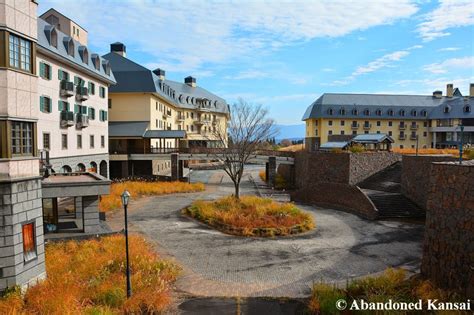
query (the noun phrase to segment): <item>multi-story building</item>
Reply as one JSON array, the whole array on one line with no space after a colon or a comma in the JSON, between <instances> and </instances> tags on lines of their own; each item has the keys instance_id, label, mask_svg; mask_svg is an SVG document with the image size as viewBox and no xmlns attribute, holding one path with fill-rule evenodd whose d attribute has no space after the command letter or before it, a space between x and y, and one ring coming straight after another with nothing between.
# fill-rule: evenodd
<instances>
[{"instance_id":1,"label":"multi-story building","mask_svg":"<svg viewBox=\"0 0 474 315\"><path fill-rule=\"evenodd\" d=\"M65 34L59 28L36 17L37 2L30 0L0 2L0 291L14 285L26 286L30 283L45 277L44 243L45 233L62 231L100 233L98 202L99 196L109 192L110 181L94 172L99 168L107 176L107 86L115 81L107 61L94 54L89 54L87 47L72 38L72 34ZM45 18L53 20L56 11L50 10ZM79 135L87 138L79 146ZM87 150L82 151L79 147L87 145ZM94 97L93 88L98 95ZM79 171L71 174L72 169Z\"/></svg>"},{"instance_id":2,"label":"multi-story building","mask_svg":"<svg viewBox=\"0 0 474 315\"><path fill-rule=\"evenodd\" d=\"M182 148L205 147L215 147L223 144L216 135L221 131L225 136L229 117L229 109L225 100L198 86L195 78L189 76L185 78L183 83L165 79L165 70L157 69L152 71L134 62L126 57L126 46L121 43L115 43L111 45L111 52L102 57L109 60L118 84L111 87L109 95L109 150L111 154L111 177L118 177L134 175L168 174L171 164L169 160L128 160L127 154L135 154L155 152L169 152Z\"/></svg>"},{"instance_id":3,"label":"multi-story building","mask_svg":"<svg viewBox=\"0 0 474 315\"><path fill-rule=\"evenodd\" d=\"M39 77L38 88L39 119L38 124L38 148L49 152L49 161L53 172L90 171L100 173L103 177L108 177L108 86L116 83L108 61L97 54L90 52L87 46L87 32L75 23L54 9L50 9L38 18L38 39L36 65ZM79 36L84 36L78 41L73 38ZM54 26L46 21L56 22Z\"/></svg>"},{"instance_id":4,"label":"multi-story building","mask_svg":"<svg viewBox=\"0 0 474 315\"><path fill-rule=\"evenodd\" d=\"M327 142L347 141L359 134L385 134L391 136L395 141L392 147L397 148L415 148L418 142L419 148L438 148L449 147L457 145L462 134L464 144L469 145L474 144L474 84L470 84L470 96L462 96L458 88L454 89L452 84L447 84L447 92L444 97L441 91L436 91L431 95L390 95L368 94L343 94L325 93L308 107L302 119L306 122L306 130L305 141L307 150L317 150L319 146Z\"/></svg>"}]
</instances>

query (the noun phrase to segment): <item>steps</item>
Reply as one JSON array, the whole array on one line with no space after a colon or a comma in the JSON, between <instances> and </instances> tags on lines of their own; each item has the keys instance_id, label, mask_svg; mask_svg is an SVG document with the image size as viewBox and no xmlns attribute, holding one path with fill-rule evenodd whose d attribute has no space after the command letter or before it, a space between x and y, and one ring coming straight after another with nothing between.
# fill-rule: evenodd
<instances>
[{"instance_id":1,"label":"steps","mask_svg":"<svg viewBox=\"0 0 474 315\"><path fill-rule=\"evenodd\" d=\"M379 213L379 218L383 219L388 218L422 218L425 216L425 212L401 193L401 162L397 162L363 181L358 185L368 198L373 202Z\"/></svg>"}]
</instances>

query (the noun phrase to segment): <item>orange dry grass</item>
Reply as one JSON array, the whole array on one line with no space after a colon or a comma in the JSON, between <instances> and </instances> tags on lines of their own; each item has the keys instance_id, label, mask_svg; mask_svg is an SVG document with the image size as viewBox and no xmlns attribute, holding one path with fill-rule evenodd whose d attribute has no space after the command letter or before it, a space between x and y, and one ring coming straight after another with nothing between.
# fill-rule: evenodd
<instances>
[{"instance_id":1,"label":"orange dry grass","mask_svg":"<svg viewBox=\"0 0 474 315\"><path fill-rule=\"evenodd\" d=\"M295 152L299 151L304 150L304 144L295 144L297 145L292 145L285 147L279 149L279 151L286 151Z\"/></svg>"},{"instance_id":2,"label":"orange dry grass","mask_svg":"<svg viewBox=\"0 0 474 315\"><path fill-rule=\"evenodd\" d=\"M267 198L262 198L254 196L244 196L238 199L231 196L219 199L215 201L204 201L200 200L196 201L184 211L189 215L212 226L219 228L225 226L241 231L235 234L241 234L249 236L255 235L253 229L273 229L278 230L280 235L285 235L290 234L293 227L299 225L302 231L311 230L315 225L312 216L303 212L292 203L279 203Z\"/></svg>"},{"instance_id":3,"label":"orange dry grass","mask_svg":"<svg viewBox=\"0 0 474 315\"><path fill-rule=\"evenodd\" d=\"M266 175L264 170L260 170L262 171L259 171L259 176L261 180L265 182L266 180Z\"/></svg>"},{"instance_id":4,"label":"orange dry grass","mask_svg":"<svg viewBox=\"0 0 474 315\"><path fill-rule=\"evenodd\" d=\"M446 154L453 155L457 155L459 154L459 150L455 149L419 149L417 154L427 155ZM399 148L395 148L394 147L393 152L403 154L416 154L416 149L408 148L401 149Z\"/></svg>"},{"instance_id":5,"label":"orange dry grass","mask_svg":"<svg viewBox=\"0 0 474 315\"><path fill-rule=\"evenodd\" d=\"M178 193L182 193L203 191L205 188L204 184L200 183L170 182L152 182L130 181L126 181L121 183L112 183L110 189L110 194L102 197L99 206L100 210L107 212L121 207L121 197L120 197L124 190L128 190L130 192L132 200L143 196L160 195Z\"/></svg>"},{"instance_id":6,"label":"orange dry grass","mask_svg":"<svg viewBox=\"0 0 474 315\"><path fill-rule=\"evenodd\" d=\"M99 314L146 313L160 312L166 309L171 302L170 292L172 284L175 280L179 272L179 268L170 262L159 258L154 252L151 246L141 237L134 235L130 236L130 252L133 296L126 300L125 277L125 244L124 239L122 235L105 237L99 240L90 240L81 242L71 241L51 244L46 247L46 266L48 278L44 281L29 289L22 300L20 293L12 294L4 299L0 299L0 314L72 314L95 313Z\"/></svg>"}]
</instances>

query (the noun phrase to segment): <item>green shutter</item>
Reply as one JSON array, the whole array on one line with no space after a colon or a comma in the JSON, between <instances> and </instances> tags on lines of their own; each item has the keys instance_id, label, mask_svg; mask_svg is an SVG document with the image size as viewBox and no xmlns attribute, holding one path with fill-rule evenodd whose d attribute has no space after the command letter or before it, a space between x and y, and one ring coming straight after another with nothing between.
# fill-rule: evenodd
<instances>
[{"instance_id":1,"label":"green shutter","mask_svg":"<svg viewBox=\"0 0 474 315\"><path fill-rule=\"evenodd\" d=\"M74 84L77 85L79 84L79 79L76 75L74 78Z\"/></svg>"},{"instance_id":2,"label":"green shutter","mask_svg":"<svg viewBox=\"0 0 474 315\"><path fill-rule=\"evenodd\" d=\"M51 80L52 78L52 67L53 66L49 65L48 70L48 79Z\"/></svg>"},{"instance_id":3,"label":"green shutter","mask_svg":"<svg viewBox=\"0 0 474 315\"><path fill-rule=\"evenodd\" d=\"M80 105L76 104L74 106L74 112L75 114L79 113L79 106Z\"/></svg>"},{"instance_id":4,"label":"green shutter","mask_svg":"<svg viewBox=\"0 0 474 315\"><path fill-rule=\"evenodd\" d=\"M50 98L48 98L48 106L49 104L48 109L48 113L51 113L52 111L52 99Z\"/></svg>"},{"instance_id":5,"label":"green shutter","mask_svg":"<svg viewBox=\"0 0 474 315\"><path fill-rule=\"evenodd\" d=\"M44 63L42 62L40 62L40 76L43 77L44 77Z\"/></svg>"},{"instance_id":6,"label":"green shutter","mask_svg":"<svg viewBox=\"0 0 474 315\"><path fill-rule=\"evenodd\" d=\"M44 97L42 96L40 96L40 111L43 112L44 112Z\"/></svg>"},{"instance_id":7,"label":"green shutter","mask_svg":"<svg viewBox=\"0 0 474 315\"><path fill-rule=\"evenodd\" d=\"M104 112L104 121L107 121L108 116L107 118L108 114L105 110Z\"/></svg>"},{"instance_id":8,"label":"green shutter","mask_svg":"<svg viewBox=\"0 0 474 315\"><path fill-rule=\"evenodd\" d=\"M63 79L62 74L62 72L59 68L58 71L58 80L62 80Z\"/></svg>"},{"instance_id":9,"label":"green shutter","mask_svg":"<svg viewBox=\"0 0 474 315\"><path fill-rule=\"evenodd\" d=\"M81 106L81 112L82 114L87 115L87 106Z\"/></svg>"}]
</instances>

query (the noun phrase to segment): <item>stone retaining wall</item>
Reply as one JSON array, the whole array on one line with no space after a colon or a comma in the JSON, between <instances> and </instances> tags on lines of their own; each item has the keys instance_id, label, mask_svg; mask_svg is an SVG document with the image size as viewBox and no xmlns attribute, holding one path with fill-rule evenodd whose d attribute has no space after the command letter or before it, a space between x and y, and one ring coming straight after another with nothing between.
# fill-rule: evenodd
<instances>
[{"instance_id":1,"label":"stone retaining wall","mask_svg":"<svg viewBox=\"0 0 474 315\"><path fill-rule=\"evenodd\" d=\"M432 162L453 161L457 159L449 155L421 155L417 156L413 155L404 155L402 159L401 189L403 194L420 207L425 210L427 209L427 204L429 190L431 166Z\"/></svg>"},{"instance_id":2,"label":"stone retaining wall","mask_svg":"<svg viewBox=\"0 0 474 315\"><path fill-rule=\"evenodd\" d=\"M378 172L395 163L401 160L401 155L391 152L382 151L378 152L371 152L354 154L350 154L349 179L349 185L355 185L359 183Z\"/></svg>"},{"instance_id":3,"label":"stone retaining wall","mask_svg":"<svg viewBox=\"0 0 474 315\"><path fill-rule=\"evenodd\" d=\"M440 287L457 290L468 298L474 298L474 167L474 160L461 165L455 162L433 163L431 167L429 193L427 203L427 214L421 271L423 275L429 278Z\"/></svg>"}]
</instances>

